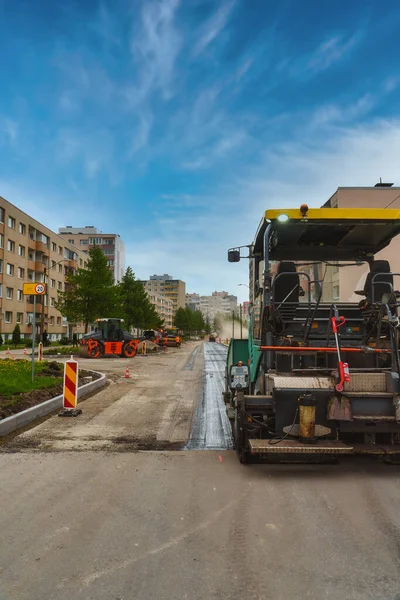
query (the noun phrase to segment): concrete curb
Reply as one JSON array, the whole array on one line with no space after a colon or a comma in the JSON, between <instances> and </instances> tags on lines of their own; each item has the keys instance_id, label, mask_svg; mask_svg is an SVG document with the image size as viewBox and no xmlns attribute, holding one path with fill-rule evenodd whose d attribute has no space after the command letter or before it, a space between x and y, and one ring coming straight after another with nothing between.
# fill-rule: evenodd
<instances>
[{"instance_id":1,"label":"concrete curb","mask_svg":"<svg viewBox=\"0 0 400 600\"><path fill-rule=\"evenodd\" d=\"M0 437L12 432L19 428L28 424L40 417L44 416L61 407L63 402L63 395L59 395L35 406L0 420ZM107 380L106 375L93 371L88 371L91 373L95 373L101 376L97 379L78 388L78 399L82 398L96 390L105 386Z\"/></svg>"}]
</instances>

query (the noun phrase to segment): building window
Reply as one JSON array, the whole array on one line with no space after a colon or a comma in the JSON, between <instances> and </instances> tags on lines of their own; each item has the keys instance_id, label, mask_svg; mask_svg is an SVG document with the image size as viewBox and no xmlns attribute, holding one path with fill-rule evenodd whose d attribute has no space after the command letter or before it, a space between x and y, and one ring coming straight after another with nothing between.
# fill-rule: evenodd
<instances>
[{"instance_id":1,"label":"building window","mask_svg":"<svg viewBox=\"0 0 400 600\"><path fill-rule=\"evenodd\" d=\"M10 311L5 311L5 323L11 323L12 321L12 312Z\"/></svg>"},{"instance_id":2,"label":"building window","mask_svg":"<svg viewBox=\"0 0 400 600\"><path fill-rule=\"evenodd\" d=\"M15 252L15 242L11 240L8 240L7 247L8 251L11 252Z\"/></svg>"},{"instance_id":3,"label":"building window","mask_svg":"<svg viewBox=\"0 0 400 600\"><path fill-rule=\"evenodd\" d=\"M13 288L7 287L6 288L6 298L11 300L13 297Z\"/></svg>"},{"instance_id":4,"label":"building window","mask_svg":"<svg viewBox=\"0 0 400 600\"><path fill-rule=\"evenodd\" d=\"M3 261L4 260L0 259L0 274L3 273Z\"/></svg>"},{"instance_id":5,"label":"building window","mask_svg":"<svg viewBox=\"0 0 400 600\"><path fill-rule=\"evenodd\" d=\"M26 323L28 324L32 324L33 322L33 312L27 312L26 315Z\"/></svg>"},{"instance_id":6,"label":"building window","mask_svg":"<svg viewBox=\"0 0 400 600\"><path fill-rule=\"evenodd\" d=\"M50 306L53 307L54 307L55 303L55 299L56 298L50 297Z\"/></svg>"},{"instance_id":7,"label":"building window","mask_svg":"<svg viewBox=\"0 0 400 600\"><path fill-rule=\"evenodd\" d=\"M17 299L18 301L22 301L23 299L23 290L18 289L17 292Z\"/></svg>"},{"instance_id":8,"label":"building window","mask_svg":"<svg viewBox=\"0 0 400 600\"><path fill-rule=\"evenodd\" d=\"M59 273L62 273L63 268L61 264L60 265L59 263L58 268Z\"/></svg>"},{"instance_id":9,"label":"building window","mask_svg":"<svg viewBox=\"0 0 400 600\"><path fill-rule=\"evenodd\" d=\"M0 234L0 248L4 248L4 238L3 234Z\"/></svg>"},{"instance_id":10,"label":"building window","mask_svg":"<svg viewBox=\"0 0 400 600\"><path fill-rule=\"evenodd\" d=\"M52 243L52 251L55 252L57 251L57 244L53 242Z\"/></svg>"},{"instance_id":11,"label":"building window","mask_svg":"<svg viewBox=\"0 0 400 600\"><path fill-rule=\"evenodd\" d=\"M51 316L50 319L50 325L54 325L54 316Z\"/></svg>"},{"instance_id":12,"label":"building window","mask_svg":"<svg viewBox=\"0 0 400 600\"><path fill-rule=\"evenodd\" d=\"M18 323L22 323L23 321L23 313L21 312L17 312L16 315L16 322Z\"/></svg>"},{"instance_id":13,"label":"building window","mask_svg":"<svg viewBox=\"0 0 400 600\"><path fill-rule=\"evenodd\" d=\"M8 220L8 227L14 229L15 229L16 225L16 223L15 218L11 217L9 217Z\"/></svg>"},{"instance_id":14,"label":"building window","mask_svg":"<svg viewBox=\"0 0 400 600\"><path fill-rule=\"evenodd\" d=\"M5 213L5 212L4 208L0 207L0 223L4 223Z\"/></svg>"},{"instance_id":15,"label":"building window","mask_svg":"<svg viewBox=\"0 0 400 600\"><path fill-rule=\"evenodd\" d=\"M102 238L98 237L93 237L95 238L89 238L89 244L94 245L101 245L102 243Z\"/></svg>"},{"instance_id":16,"label":"building window","mask_svg":"<svg viewBox=\"0 0 400 600\"><path fill-rule=\"evenodd\" d=\"M63 248L60 246L59 245L58 250L59 255L62 255L63 251Z\"/></svg>"},{"instance_id":17,"label":"building window","mask_svg":"<svg viewBox=\"0 0 400 600\"><path fill-rule=\"evenodd\" d=\"M68 239L68 242L73 245L74 245L74 240L72 239Z\"/></svg>"},{"instance_id":18,"label":"building window","mask_svg":"<svg viewBox=\"0 0 400 600\"><path fill-rule=\"evenodd\" d=\"M22 223L20 223L19 226L19 233L23 235L27 234L26 233L26 226Z\"/></svg>"},{"instance_id":19,"label":"building window","mask_svg":"<svg viewBox=\"0 0 400 600\"><path fill-rule=\"evenodd\" d=\"M53 279L51 279L51 288L55 288L55 280Z\"/></svg>"},{"instance_id":20,"label":"building window","mask_svg":"<svg viewBox=\"0 0 400 600\"><path fill-rule=\"evenodd\" d=\"M106 238L104 239L103 240L103 245L107 245L114 246L114 239L112 238Z\"/></svg>"},{"instance_id":21,"label":"building window","mask_svg":"<svg viewBox=\"0 0 400 600\"><path fill-rule=\"evenodd\" d=\"M14 265L7 263L6 271L7 275L13 276L14 274Z\"/></svg>"},{"instance_id":22,"label":"building window","mask_svg":"<svg viewBox=\"0 0 400 600\"><path fill-rule=\"evenodd\" d=\"M19 245L18 250L18 255L22 257L26 256L25 255L25 247L21 245Z\"/></svg>"},{"instance_id":23,"label":"building window","mask_svg":"<svg viewBox=\"0 0 400 600\"><path fill-rule=\"evenodd\" d=\"M58 281L57 286L58 290L62 290L62 282Z\"/></svg>"},{"instance_id":24,"label":"building window","mask_svg":"<svg viewBox=\"0 0 400 600\"><path fill-rule=\"evenodd\" d=\"M88 244L88 240L86 239L81 239L80 241L80 245L86 245Z\"/></svg>"},{"instance_id":25,"label":"building window","mask_svg":"<svg viewBox=\"0 0 400 600\"><path fill-rule=\"evenodd\" d=\"M34 277L32 276L34 276L34 272L33 271L29 271L28 269L28 280L33 281Z\"/></svg>"},{"instance_id":26,"label":"building window","mask_svg":"<svg viewBox=\"0 0 400 600\"><path fill-rule=\"evenodd\" d=\"M333 289L333 299L335 300L339 299L339 285L334 285L332 289Z\"/></svg>"},{"instance_id":27,"label":"building window","mask_svg":"<svg viewBox=\"0 0 400 600\"><path fill-rule=\"evenodd\" d=\"M61 324L61 317L57 317L57 326L60 326Z\"/></svg>"},{"instance_id":28,"label":"building window","mask_svg":"<svg viewBox=\"0 0 400 600\"><path fill-rule=\"evenodd\" d=\"M0 282L0 298L2 298L2 285Z\"/></svg>"},{"instance_id":29,"label":"building window","mask_svg":"<svg viewBox=\"0 0 400 600\"><path fill-rule=\"evenodd\" d=\"M25 275L25 270L22 268L18 267L18 278L23 279L24 279Z\"/></svg>"}]
</instances>

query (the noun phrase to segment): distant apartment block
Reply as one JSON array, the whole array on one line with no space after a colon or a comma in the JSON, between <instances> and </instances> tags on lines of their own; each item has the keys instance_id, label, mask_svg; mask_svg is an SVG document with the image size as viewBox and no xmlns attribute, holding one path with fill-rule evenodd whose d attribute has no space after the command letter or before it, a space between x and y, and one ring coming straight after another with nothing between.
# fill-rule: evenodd
<instances>
[{"instance_id":1,"label":"distant apartment block","mask_svg":"<svg viewBox=\"0 0 400 600\"><path fill-rule=\"evenodd\" d=\"M12 332L18 323L23 339L32 338L33 324L33 296L23 296L23 283L47 283L47 294L36 298L36 334L46 331L50 340L57 340L64 336L71 337L73 332L83 333L83 327L69 324L55 308L58 292L65 291L66 277L77 269L86 267L87 255L5 199L0 196L0 334L7 340L11 339Z\"/></svg>"},{"instance_id":2,"label":"distant apartment block","mask_svg":"<svg viewBox=\"0 0 400 600\"><path fill-rule=\"evenodd\" d=\"M200 310L202 313L205 320L211 324L217 314L221 314L232 315L232 313L238 314L238 310L237 297L229 294L230 293L223 291L225 292L213 292L211 296L201 296L195 293L191 294L186 294L186 305L194 310Z\"/></svg>"},{"instance_id":3,"label":"distant apartment block","mask_svg":"<svg viewBox=\"0 0 400 600\"><path fill-rule=\"evenodd\" d=\"M173 277L166 274L164 275L154 275L149 278L151 279L142 282L149 296L154 295L160 295L168 297L172 303L174 315L178 308L185 308L185 299L186 285L183 281L171 278Z\"/></svg>"},{"instance_id":4,"label":"distant apartment block","mask_svg":"<svg viewBox=\"0 0 400 600\"><path fill-rule=\"evenodd\" d=\"M87 253L89 249L96 245L102 250L107 259L109 267L113 274L114 280L116 282L120 281L125 273L125 246L118 234L109 234L103 233L93 226L78 227L66 226L59 229L59 235L81 250Z\"/></svg>"},{"instance_id":5,"label":"distant apartment block","mask_svg":"<svg viewBox=\"0 0 400 600\"><path fill-rule=\"evenodd\" d=\"M174 312L173 303L169 297L165 295L151 292L147 291L147 295L151 304L153 305L160 318L164 320L164 327L172 327L173 323Z\"/></svg>"}]
</instances>

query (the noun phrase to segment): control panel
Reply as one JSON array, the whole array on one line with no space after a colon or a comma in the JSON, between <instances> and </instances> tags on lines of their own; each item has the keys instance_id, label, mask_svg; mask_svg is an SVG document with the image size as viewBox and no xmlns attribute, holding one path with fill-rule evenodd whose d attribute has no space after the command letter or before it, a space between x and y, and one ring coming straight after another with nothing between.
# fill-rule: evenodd
<instances>
[{"instance_id":1,"label":"control panel","mask_svg":"<svg viewBox=\"0 0 400 600\"><path fill-rule=\"evenodd\" d=\"M247 389L249 386L249 370L248 366L231 366L230 371L230 388L233 390L238 390Z\"/></svg>"}]
</instances>

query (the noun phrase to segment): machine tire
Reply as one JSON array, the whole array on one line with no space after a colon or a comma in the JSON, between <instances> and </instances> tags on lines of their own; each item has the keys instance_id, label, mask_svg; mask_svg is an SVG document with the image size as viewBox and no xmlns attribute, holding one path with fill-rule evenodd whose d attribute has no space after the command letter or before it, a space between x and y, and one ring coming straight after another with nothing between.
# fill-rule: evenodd
<instances>
[{"instance_id":1,"label":"machine tire","mask_svg":"<svg viewBox=\"0 0 400 600\"><path fill-rule=\"evenodd\" d=\"M88 349L87 354L88 358L98 358L101 354L101 347L99 343L100 342L94 341L90 344L88 344Z\"/></svg>"},{"instance_id":2,"label":"machine tire","mask_svg":"<svg viewBox=\"0 0 400 600\"><path fill-rule=\"evenodd\" d=\"M240 463L245 464L249 462L250 453L245 447L246 440L245 437L246 437L241 427L244 417L244 392L237 392L235 414L234 429L235 449Z\"/></svg>"},{"instance_id":3,"label":"machine tire","mask_svg":"<svg viewBox=\"0 0 400 600\"><path fill-rule=\"evenodd\" d=\"M134 358L137 353L137 344L132 340L128 340L130 341L125 342L122 353L124 357L129 358Z\"/></svg>"}]
</instances>

